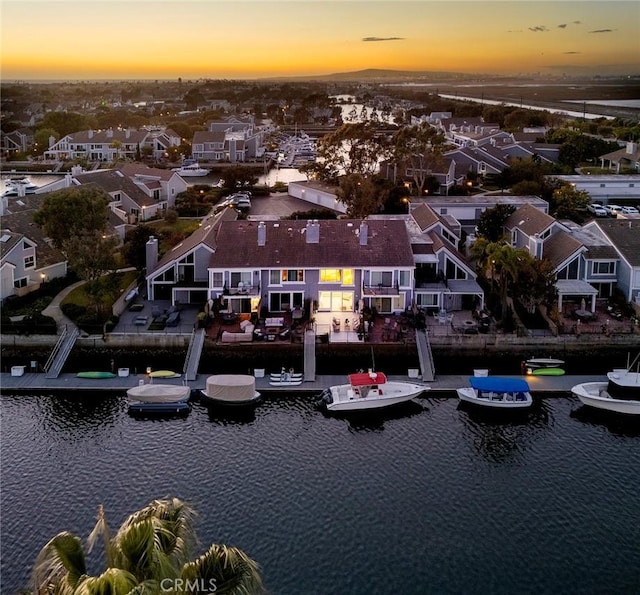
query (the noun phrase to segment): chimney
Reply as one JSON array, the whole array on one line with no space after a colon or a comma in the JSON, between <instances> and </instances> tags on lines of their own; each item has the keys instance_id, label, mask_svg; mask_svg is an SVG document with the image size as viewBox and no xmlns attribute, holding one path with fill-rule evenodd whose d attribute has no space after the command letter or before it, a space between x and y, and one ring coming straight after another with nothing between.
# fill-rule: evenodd
<instances>
[{"instance_id":1,"label":"chimney","mask_svg":"<svg viewBox=\"0 0 640 595\"><path fill-rule=\"evenodd\" d=\"M127 128L125 132L125 136L128 140L130 137L130 132L131 132L129 128Z\"/></svg>"},{"instance_id":2,"label":"chimney","mask_svg":"<svg viewBox=\"0 0 640 595\"><path fill-rule=\"evenodd\" d=\"M366 246L368 243L368 224L363 220L360 225L359 234L359 242L361 246Z\"/></svg>"},{"instance_id":3,"label":"chimney","mask_svg":"<svg viewBox=\"0 0 640 595\"><path fill-rule=\"evenodd\" d=\"M53 136L49 136L48 143L49 141L49 148L51 148L56 142L55 137Z\"/></svg>"},{"instance_id":4,"label":"chimney","mask_svg":"<svg viewBox=\"0 0 640 595\"><path fill-rule=\"evenodd\" d=\"M306 227L306 243L319 243L319 234L320 232L318 219L314 220L308 220Z\"/></svg>"},{"instance_id":5,"label":"chimney","mask_svg":"<svg viewBox=\"0 0 640 595\"><path fill-rule=\"evenodd\" d=\"M158 239L153 236L150 236L146 244L146 266L147 272L153 271L158 262Z\"/></svg>"},{"instance_id":6,"label":"chimney","mask_svg":"<svg viewBox=\"0 0 640 595\"><path fill-rule=\"evenodd\" d=\"M626 154L633 154L638 151L638 147L637 143L633 142L627 142L626 145Z\"/></svg>"},{"instance_id":7,"label":"chimney","mask_svg":"<svg viewBox=\"0 0 640 595\"><path fill-rule=\"evenodd\" d=\"M258 226L258 246L265 246L266 242L266 225L264 221L261 221Z\"/></svg>"},{"instance_id":8,"label":"chimney","mask_svg":"<svg viewBox=\"0 0 640 595\"><path fill-rule=\"evenodd\" d=\"M93 134L94 134L93 130L89 130L88 133L88 137L89 139L93 138Z\"/></svg>"},{"instance_id":9,"label":"chimney","mask_svg":"<svg viewBox=\"0 0 640 595\"><path fill-rule=\"evenodd\" d=\"M106 134L107 138L112 138L113 136L113 129L109 128L106 132Z\"/></svg>"}]
</instances>

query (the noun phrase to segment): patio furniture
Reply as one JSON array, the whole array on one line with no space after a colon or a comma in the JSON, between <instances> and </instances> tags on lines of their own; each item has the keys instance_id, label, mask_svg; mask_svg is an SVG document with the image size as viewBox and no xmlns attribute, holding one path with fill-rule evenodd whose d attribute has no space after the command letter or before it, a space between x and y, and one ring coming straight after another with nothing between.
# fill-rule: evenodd
<instances>
[{"instance_id":1,"label":"patio furniture","mask_svg":"<svg viewBox=\"0 0 640 595\"><path fill-rule=\"evenodd\" d=\"M148 317L146 316L137 316L134 320L134 325L139 326L143 326L147 324L148 322Z\"/></svg>"}]
</instances>

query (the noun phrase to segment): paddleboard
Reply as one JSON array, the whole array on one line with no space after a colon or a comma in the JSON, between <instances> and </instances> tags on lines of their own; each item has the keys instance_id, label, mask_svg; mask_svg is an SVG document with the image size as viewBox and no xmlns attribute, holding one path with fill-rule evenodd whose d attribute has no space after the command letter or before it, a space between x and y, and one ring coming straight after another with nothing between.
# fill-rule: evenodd
<instances>
[{"instance_id":1,"label":"paddleboard","mask_svg":"<svg viewBox=\"0 0 640 595\"><path fill-rule=\"evenodd\" d=\"M152 378L178 378L182 375L169 370L157 370L152 372L148 375Z\"/></svg>"},{"instance_id":2,"label":"paddleboard","mask_svg":"<svg viewBox=\"0 0 640 595\"><path fill-rule=\"evenodd\" d=\"M537 368L539 369L532 370L531 374L538 376L560 376L565 374L565 370L558 368Z\"/></svg>"},{"instance_id":3,"label":"paddleboard","mask_svg":"<svg viewBox=\"0 0 640 595\"><path fill-rule=\"evenodd\" d=\"M102 371L88 371L84 372L80 372L75 375L80 378L100 379L113 378L117 375L114 373Z\"/></svg>"}]
</instances>

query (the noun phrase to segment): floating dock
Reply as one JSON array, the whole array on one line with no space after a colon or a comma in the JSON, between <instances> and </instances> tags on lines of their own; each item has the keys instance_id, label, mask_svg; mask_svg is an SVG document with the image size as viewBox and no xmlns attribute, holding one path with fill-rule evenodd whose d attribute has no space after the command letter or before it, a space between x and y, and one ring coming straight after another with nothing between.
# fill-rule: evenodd
<instances>
[{"instance_id":1,"label":"floating dock","mask_svg":"<svg viewBox=\"0 0 640 595\"><path fill-rule=\"evenodd\" d=\"M72 392L108 392L125 393L128 389L143 383L148 383L152 380L145 374L130 375L104 379L95 379L79 378L74 374L61 374L56 378L48 378L42 373L27 373L17 376L3 372L0 376L0 393L13 394L24 394ZM525 379L529 383L532 394L559 393L569 393L574 385L586 382L607 382L606 375L523 376L517 375L504 375L503 377L516 377ZM346 383L346 375L316 375L314 381L305 381L300 385L292 387L274 387L269 384L269 374L256 378L256 389L262 393L277 393L288 392L316 394L333 385ZM422 382L430 394L442 396L464 386L468 386L470 374L437 376L434 380L428 382L406 376L388 375L389 380L399 381ZM162 379L162 383L171 383L190 386L192 390L201 390L205 388L207 375L199 375L195 380L187 381L184 377L173 379Z\"/></svg>"}]
</instances>

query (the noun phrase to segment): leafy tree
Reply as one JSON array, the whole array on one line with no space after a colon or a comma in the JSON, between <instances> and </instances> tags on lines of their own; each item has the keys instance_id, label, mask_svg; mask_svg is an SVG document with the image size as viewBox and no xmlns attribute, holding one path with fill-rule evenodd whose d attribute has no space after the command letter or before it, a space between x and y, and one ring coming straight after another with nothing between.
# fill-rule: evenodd
<instances>
[{"instance_id":1,"label":"leafy tree","mask_svg":"<svg viewBox=\"0 0 640 595\"><path fill-rule=\"evenodd\" d=\"M95 121L89 117L78 113L70 112L47 112L42 121L38 126L38 129L45 128L52 129L58 132L61 138L72 133L93 128Z\"/></svg>"},{"instance_id":2,"label":"leafy tree","mask_svg":"<svg viewBox=\"0 0 640 595\"><path fill-rule=\"evenodd\" d=\"M379 212L383 203L382 197L371 178L367 178L359 174L350 174L340 178L337 194L338 200L347 206L347 216L350 218L364 218L371 214Z\"/></svg>"},{"instance_id":3,"label":"leafy tree","mask_svg":"<svg viewBox=\"0 0 640 595\"><path fill-rule=\"evenodd\" d=\"M107 569L99 576L89 576L81 538L69 532L62 532L51 539L41 550L34 565L32 579L36 593L53 593L61 595L88 595L92 594L137 595L166 591L167 584L171 586L170 592L176 594L188 592L185 584L215 585L216 593L231 595L256 595L264 592L258 564L238 548L215 544L195 560L190 559L197 542L192 520L195 513L187 504L176 498L163 500L155 500L142 509L129 515L112 537L103 507L99 506L96 526L88 537L88 553L98 541L102 541Z\"/></svg>"},{"instance_id":4,"label":"leafy tree","mask_svg":"<svg viewBox=\"0 0 640 595\"><path fill-rule=\"evenodd\" d=\"M551 305L555 300L557 291L555 284L555 274L553 265L549 260L530 257L523 260L517 277L514 281L512 288L512 294L523 306L530 313L534 313L537 307L542 304Z\"/></svg>"},{"instance_id":5,"label":"leafy tree","mask_svg":"<svg viewBox=\"0 0 640 595\"><path fill-rule=\"evenodd\" d=\"M60 136L57 131L51 128L39 128L34 134L34 144L33 149L35 154L40 155L44 153L49 147L49 141L50 137L54 137L55 141L59 140Z\"/></svg>"},{"instance_id":6,"label":"leafy tree","mask_svg":"<svg viewBox=\"0 0 640 595\"><path fill-rule=\"evenodd\" d=\"M477 228L478 234L484 238L489 242L498 242L504 237L504 225L509 216L516 210L515 206L506 204L499 203L494 207L483 211L480 216L478 221Z\"/></svg>"},{"instance_id":7,"label":"leafy tree","mask_svg":"<svg viewBox=\"0 0 640 595\"><path fill-rule=\"evenodd\" d=\"M587 191L579 190L569 184L564 184L553 192L553 208L552 212L554 217L560 219L564 218L575 219L580 217L580 212L585 210L591 200Z\"/></svg>"},{"instance_id":8,"label":"leafy tree","mask_svg":"<svg viewBox=\"0 0 640 595\"><path fill-rule=\"evenodd\" d=\"M413 172L412 178L419 195L423 194L428 178L433 177L433 173L439 173L447 166L442 154L441 148L444 142L444 137L438 133L433 127L425 124L415 126L402 128L393 135L391 159L397 165L404 164L406 168L410 168Z\"/></svg>"},{"instance_id":9,"label":"leafy tree","mask_svg":"<svg viewBox=\"0 0 640 595\"><path fill-rule=\"evenodd\" d=\"M53 192L47 195L33 218L35 223L41 227L56 247L64 252L68 258L67 243L74 238L81 236L85 233L104 232L108 216L107 207L110 197L102 188L88 186L66 188Z\"/></svg>"},{"instance_id":10,"label":"leafy tree","mask_svg":"<svg viewBox=\"0 0 640 595\"><path fill-rule=\"evenodd\" d=\"M128 264L135 267L138 271L142 271L146 266L146 244L151 236L155 235L154 231L147 225L141 224L126 233L122 252L125 259Z\"/></svg>"},{"instance_id":11,"label":"leafy tree","mask_svg":"<svg viewBox=\"0 0 640 595\"><path fill-rule=\"evenodd\" d=\"M227 167L224 171L224 184L225 188L235 189L239 186L252 186L258 183L258 177L256 177L253 169L249 167L240 165Z\"/></svg>"},{"instance_id":12,"label":"leafy tree","mask_svg":"<svg viewBox=\"0 0 640 595\"><path fill-rule=\"evenodd\" d=\"M334 132L320 138L317 145L317 163L316 174L325 182L335 183L340 174L359 174L363 176L372 175L377 171L379 161L389 155L389 150L383 140L372 125L363 122L355 124L344 124Z\"/></svg>"}]
</instances>

